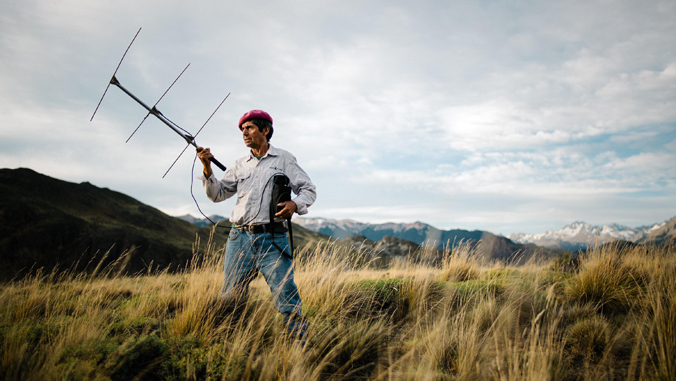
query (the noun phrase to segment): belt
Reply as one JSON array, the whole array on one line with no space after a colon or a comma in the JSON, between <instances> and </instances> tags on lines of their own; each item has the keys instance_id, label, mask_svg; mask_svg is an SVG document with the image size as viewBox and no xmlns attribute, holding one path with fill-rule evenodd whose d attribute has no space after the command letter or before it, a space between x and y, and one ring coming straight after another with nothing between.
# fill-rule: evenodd
<instances>
[{"instance_id":1,"label":"belt","mask_svg":"<svg viewBox=\"0 0 676 381\"><path fill-rule=\"evenodd\" d=\"M234 228L254 234L258 234L267 232L271 231L269 230L270 224L259 224L255 225L235 225ZM286 232L286 228L282 222L275 222L271 225L274 232Z\"/></svg>"}]
</instances>

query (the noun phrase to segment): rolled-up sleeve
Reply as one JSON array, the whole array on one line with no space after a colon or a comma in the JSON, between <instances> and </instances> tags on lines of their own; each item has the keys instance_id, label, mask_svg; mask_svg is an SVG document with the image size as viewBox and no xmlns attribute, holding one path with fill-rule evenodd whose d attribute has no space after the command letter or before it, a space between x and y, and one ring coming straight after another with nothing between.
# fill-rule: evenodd
<instances>
[{"instance_id":1,"label":"rolled-up sleeve","mask_svg":"<svg viewBox=\"0 0 676 381\"><path fill-rule=\"evenodd\" d=\"M303 215L308 213L308 207L314 203L316 199L316 188L305 171L298 165L296 158L291 155L291 157L288 163L287 174L290 180L291 187L293 191L297 196L293 199L297 206L296 214Z\"/></svg>"},{"instance_id":2,"label":"rolled-up sleeve","mask_svg":"<svg viewBox=\"0 0 676 381\"><path fill-rule=\"evenodd\" d=\"M237 188L236 174L232 168L227 170L222 180L218 180L213 173L208 179L203 174L197 177L197 179L201 180L207 196L212 202L221 202L231 197L236 194Z\"/></svg>"}]
</instances>

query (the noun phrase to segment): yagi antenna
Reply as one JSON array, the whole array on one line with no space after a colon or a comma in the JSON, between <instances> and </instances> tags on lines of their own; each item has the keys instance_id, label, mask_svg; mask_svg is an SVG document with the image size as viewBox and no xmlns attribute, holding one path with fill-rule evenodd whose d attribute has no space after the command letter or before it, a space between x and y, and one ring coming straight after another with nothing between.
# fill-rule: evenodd
<instances>
[{"instance_id":1,"label":"yagi antenna","mask_svg":"<svg viewBox=\"0 0 676 381\"><path fill-rule=\"evenodd\" d=\"M151 108L138 98L122 85L116 77L116 74L122 62L134 41L142 29L139 29L124 53L98 104L90 121L92 121L101 103L107 92L110 85L116 86L133 99L148 111L146 115L138 126L127 140L127 143L144 122L148 116L152 114L185 140L188 144L163 176L163 179L190 145L197 147L195 138L213 116L228 97L230 93L223 100L194 137L187 131L169 119L157 109L157 105L191 64L188 64L174 81L154 105ZM223 171L227 168L214 158L210 158L210 161Z\"/></svg>"}]
</instances>

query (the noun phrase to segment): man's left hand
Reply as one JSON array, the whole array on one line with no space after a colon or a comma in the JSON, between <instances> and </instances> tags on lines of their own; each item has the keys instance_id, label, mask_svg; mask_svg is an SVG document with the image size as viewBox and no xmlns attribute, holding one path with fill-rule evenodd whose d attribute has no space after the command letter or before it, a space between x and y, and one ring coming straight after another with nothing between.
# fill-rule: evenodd
<instances>
[{"instance_id":1,"label":"man's left hand","mask_svg":"<svg viewBox=\"0 0 676 381\"><path fill-rule=\"evenodd\" d=\"M293 201L284 201L286 202L282 202L277 205L278 207L282 207L284 208L274 215L278 217L279 217L286 220L286 219L290 219L295 211L296 211L297 207L296 203Z\"/></svg>"}]
</instances>

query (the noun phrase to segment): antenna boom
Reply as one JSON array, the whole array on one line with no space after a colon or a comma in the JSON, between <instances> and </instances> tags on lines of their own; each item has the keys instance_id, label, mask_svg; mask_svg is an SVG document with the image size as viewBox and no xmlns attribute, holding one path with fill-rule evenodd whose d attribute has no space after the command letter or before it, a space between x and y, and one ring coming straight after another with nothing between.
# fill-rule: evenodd
<instances>
[{"instance_id":1,"label":"antenna boom","mask_svg":"<svg viewBox=\"0 0 676 381\"><path fill-rule=\"evenodd\" d=\"M190 64L186 67L155 104L152 108L147 105L122 85L116 77L116 74L120 66L131 46L142 29L140 27L136 34L127 48L113 74L90 120L91 121L95 115L110 86L113 85L120 89L149 112L134 132L132 136L150 114L152 114L180 136L189 144L186 148L190 145L197 147L195 137L163 115L156 107L159 102L188 67ZM226 171L226 167L214 158L210 158L210 161L223 171ZM214 113L220 108L220 104ZM226 100L228 96L221 103L221 104ZM200 130L201 131L204 126L204 124ZM212 114L208 119L211 119ZM186 150L184 149L181 154Z\"/></svg>"}]
</instances>

